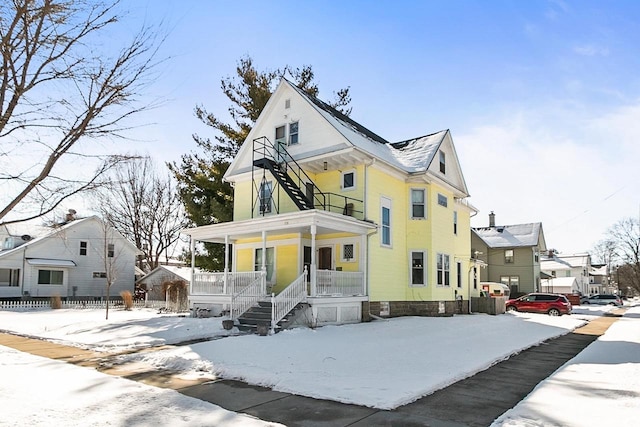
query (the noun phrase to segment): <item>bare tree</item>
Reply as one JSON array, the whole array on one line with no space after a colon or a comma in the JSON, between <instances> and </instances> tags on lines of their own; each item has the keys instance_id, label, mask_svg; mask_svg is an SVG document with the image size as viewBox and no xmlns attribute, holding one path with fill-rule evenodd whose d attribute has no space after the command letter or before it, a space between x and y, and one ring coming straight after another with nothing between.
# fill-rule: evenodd
<instances>
[{"instance_id":1,"label":"bare tree","mask_svg":"<svg viewBox=\"0 0 640 427\"><path fill-rule=\"evenodd\" d=\"M142 270L150 271L158 266L162 258L168 260L177 248L180 237L180 230L187 226L184 209L173 180L168 172L164 177L158 174L151 159L145 158L122 165L117 169L112 185L102 190L100 205L109 206L109 221L121 234L133 242L145 254L138 261L138 265Z\"/></svg>"},{"instance_id":2,"label":"bare tree","mask_svg":"<svg viewBox=\"0 0 640 427\"><path fill-rule=\"evenodd\" d=\"M106 280L105 286L106 300L106 306L105 319L108 320L110 304L110 295L111 287L118 279L119 268L118 267L118 261L123 245L115 243L120 240L116 230L108 223L108 214L105 214L105 219L101 221L102 227L102 233L103 245L94 249L104 262L104 277Z\"/></svg>"},{"instance_id":3,"label":"bare tree","mask_svg":"<svg viewBox=\"0 0 640 427\"><path fill-rule=\"evenodd\" d=\"M618 284L619 288L631 288L640 293L640 220L632 218L624 218L615 224L609 229L610 239L616 243L618 257L621 264L617 270Z\"/></svg>"},{"instance_id":4,"label":"bare tree","mask_svg":"<svg viewBox=\"0 0 640 427\"><path fill-rule=\"evenodd\" d=\"M57 208L68 197L103 185L106 173L121 162L127 160L126 156L96 154L96 140L105 137L121 137L130 116L149 107L139 103L136 97L150 80L158 48L162 41L151 27L143 27L131 42L113 54L107 49L108 29L122 18L117 12L118 0L107 2L88 0L13 0L0 3L0 180L4 191L0 198L0 224L18 222L43 216ZM74 170L86 170L90 162L98 166L89 168L84 177L77 173L70 176L64 174L60 165L78 156L84 160ZM11 218L5 219L10 212Z\"/></svg>"}]
</instances>

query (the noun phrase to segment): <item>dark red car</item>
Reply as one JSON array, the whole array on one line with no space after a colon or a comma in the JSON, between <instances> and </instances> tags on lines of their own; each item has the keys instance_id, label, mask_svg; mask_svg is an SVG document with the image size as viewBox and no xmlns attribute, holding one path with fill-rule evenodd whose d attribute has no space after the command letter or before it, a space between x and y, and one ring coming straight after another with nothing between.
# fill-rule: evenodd
<instances>
[{"instance_id":1,"label":"dark red car","mask_svg":"<svg viewBox=\"0 0 640 427\"><path fill-rule=\"evenodd\" d=\"M545 313L555 317L564 314L571 314L572 308L571 304L564 295L547 293L531 293L515 299L511 299L506 302L506 311L516 311L538 313Z\"/></svg>"}]
</instances>

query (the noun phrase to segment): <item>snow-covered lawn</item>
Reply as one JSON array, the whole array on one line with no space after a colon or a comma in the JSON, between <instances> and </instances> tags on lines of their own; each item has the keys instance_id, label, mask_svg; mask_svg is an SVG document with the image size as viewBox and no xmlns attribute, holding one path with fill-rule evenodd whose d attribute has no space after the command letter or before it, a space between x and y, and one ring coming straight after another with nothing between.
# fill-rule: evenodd
<instances>
[{"instance_id":1,"label":"snow-covered lawn","mask_svg":"<svg viewBox=\"0 0 640 427\"><path fill-rule=\"evenodd\" d=\"M168 426L229 426L236 427L279 426L280 424L265 422L249 416L228 411L215 405L182 395L176 391L158 388L54 360L43 358L0 346L0 406L2 410L0 417L0 426L58 426L62 427L87 426Z\"/></svg>"},{"instance_id":2,"label":"snow-covered lawn","mask_svg":"<svg viewBox=\"0 0 640 427\"><path fill-rule=\"evenodd\" d=\"M508 411L495 421L493 426L620 426L636 426L640 424L640 307L633 307L628 310L626 314L609 328L606 333L540 384L521 402L514 408Z\"/></svg>"},{"instance_id":3,"label":"snow-covered lawn","mask_svg":"<svg viewBox=\"0 0 640 427\"><path fill-rule=\"evenodd\" d=\"M544 315L518 313L514 315L491 316L482 314L444 318L409 317L351 325L289 330L272 336L242 335L165 350L122 356L123 360L151 365L157 368L181 371L186 377L231 378L289 393L385 409L391 409L408 403L486 368L514 353L550 338L567 333L586 322L575 316L552 317ZM48 310L32 312L0 312L0 329L8 330L99 350L124 350L135 347L179 342L224 334L220 318L199 319L173 316L157 316L154 311L144 310L113 312L107 322L101 310Z\"/></svg>"},{"instance_id":4,"label":"snow-covered lawn","mask_svg":"<svg viewBox=\"0 0 640 427\"><path fill-rule=\"evenodd\" d=\"M407 317L361 324L285 331L273 336L238 335L235 329L230 337L163 350L118 356L123 360L179 371L186 376L233 378L291 393L387 409L408 403L489 366L523 349L555 336L567 333L590 319L605 314L611 307L574 307L574 315L558 317L517 313L498 316L480 315L429 318ZM0 415L0 425L103 425L106 418L114 425L161 425L168 415L174 425L265 425L262 421L244 417L168 390L161 390L87 369L36 357L0 346L0 406L16 408L10 421ZM640 399L640 307L632 307L609 331L540 385L523 402L496 421L496 426L532 426L635 425ZM40 337L102 351L122 351L140 347L225 335L220 318L200 319L162 315L151 310L113 311L106 322L102 310L44 310L25 312L0 311L0 329ZM46 422L43 414L53 417L54 423Z\"/></svg>"}]
</instances>

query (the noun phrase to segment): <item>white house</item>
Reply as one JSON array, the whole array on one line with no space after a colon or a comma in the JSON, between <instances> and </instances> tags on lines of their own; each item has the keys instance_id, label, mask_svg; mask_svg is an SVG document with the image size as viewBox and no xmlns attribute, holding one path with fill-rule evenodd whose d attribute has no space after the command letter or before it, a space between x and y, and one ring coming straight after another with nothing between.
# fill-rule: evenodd
<instances>
[{"instance_id":1,"label":"white house","mask_svg":"<svg viewBox=\"0 0 640 427\"><path fill-rule=\"evenodd\" d=\"M165 300L165 294L163 290L163 283L180 280L188 284L191 282L192 268L188 266L160 265L140 279L136 281L136 285L143 286L147 291L148 298L151 300ZM202 273L201 269L195 268L195 273L198 274Z\"/></svg>"},{"instance_id":2,"label":"white house","mask_svg":"<svg viewBox=\"0 0 640 427\"><path fill-rule=\"evenodd\" d=\"M58 295L64 298L101 298L106 296L107 276L112 278L110 296L117 296L121 291L128 290L133 292L135 279L135 262L138 251L134 245L113 229L105 226L104 222L96 216L69 221L63 225L49 229L47 233L40 236L21 235L16 237L5 230L3 246L0 252L0 298L47 297Z\"/></svg>"},{"instance_id":3,"label":"white house","mask_svg":"<svg viewBox=\"0 0 640 427\"><path fill-rule=\"evenodd\" d=\"M546 256L542 256L540 262L542 271L550 276L554 278L567 277L574 277L579 291L584 295L590 294L591 290L589 274L591 269L591 260L589 254L579 254L563 255L550 253Z\"/></svg>"}]
</instances>

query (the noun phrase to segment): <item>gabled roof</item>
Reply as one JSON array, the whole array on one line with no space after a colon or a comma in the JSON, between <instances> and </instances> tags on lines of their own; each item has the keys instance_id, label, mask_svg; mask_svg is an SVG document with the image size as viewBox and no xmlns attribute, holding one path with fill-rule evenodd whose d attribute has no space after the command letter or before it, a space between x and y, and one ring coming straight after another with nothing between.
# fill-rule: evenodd
<instances>
[{"instance_id":1,"label":"gabled roof","mask_svg":"<svg viewBox=\"0 0 640 427\"><path fill-rule=\"evenodd\" d=\"M260 117L273 111L272 101L280 91L291 90L298 94L321 117L344 138L341 144L336 145L336 149L342 149L352 147L399 170L409 174L425 174L443 143L451 145L452 162L456 164L456 172L454 181L448 181L443 175L438 177L463 193L468 197L468 191L460 167L456 152L451 141L449 129L427 135L403 141L393 143L388 141L329 105L323 101L308 94L291 82L283 78L262 112ZM243 171L236 163L250 152L251 148L248 142L261 135L255 134L255 125L225 175L225 179ZM317 153L308 153L312 156Z\"/></svg>"},{"instance_id":2,"label":"gabled roof","mask_svg":"<svg viewBox=\"0 0 640 427\"><path fill-rule=\"evenodd\" d=\"M162 272L168 272L188 282L192 281L191 280L192 268L186 266L182 267L165 265L161 265L156 268L143 277L138 279L136 283L145 282L150 278ZM196 273L200 273L202 271L198 268L194 268Z\"/></svg>"},{"instance_id":3,"label":"gabled roof","mask_svg":"<svg viewBox=\"0 0 640 427\"><path fill-rule=\"evenodd\" d=\"M72 228L76 227L81 224L87 222L94 221L103 222L97 215L79 219L68 222L61 226L53 228L45 227L41 228L46 234L34 238L21 245L9 250L0 251L0 257L4 256L25 250L25 248L37 245L45 240ZM119 235L134 251L138 251L138 250L133 243L121 236L121 235L116 229L112 230Z\"/></svg>"},{"instance_id":4,"label":"gabled roof","mask_svg":"<svg viewBox=\"0 0 640 427\"><path fill-rule=\"evenodd\" d=\"M358 148L408 173L425 172L433 159L448 130L443 130L433 134L395 143L391 143L350 118L324 102L308 94L287 80L282 79L287 83L301 96L309 101L316 110L337 130L350 142Z\"/></svg>"},{"instance_id":5,"label":"gabled roof","mask_svg":"<svg viewBox=\"0 0 640 427\"><path fill-rule=\"evenodd\" d=\"M530 223L528 224L522 224L501 226L478 228L472 228L472 230L488 247L493 248L524 247L531 247L538 246L540 237L542 232L542 223Z\"/></svg>"}]
</instances>

